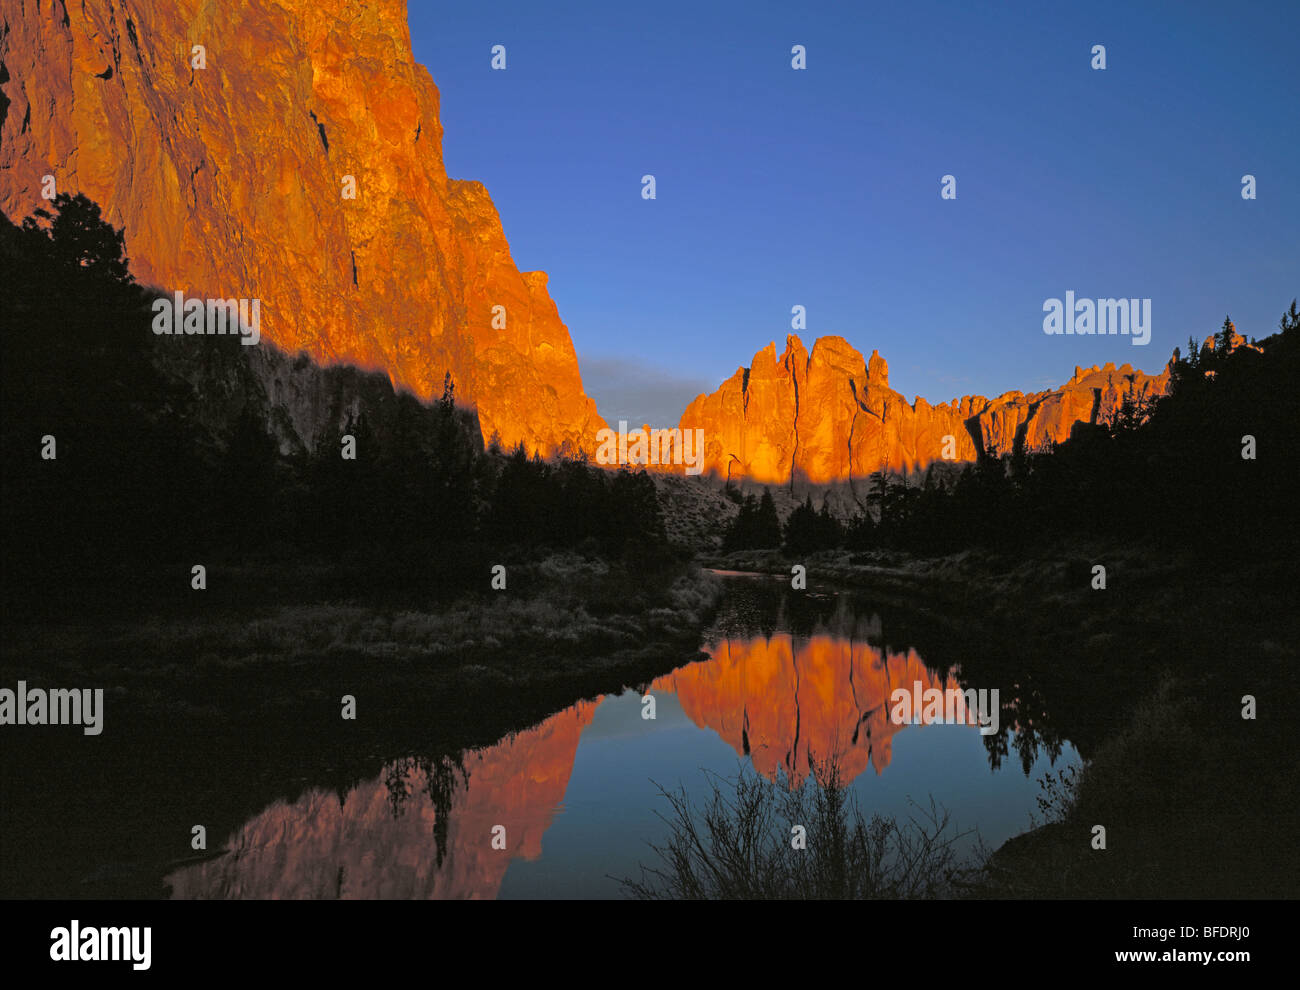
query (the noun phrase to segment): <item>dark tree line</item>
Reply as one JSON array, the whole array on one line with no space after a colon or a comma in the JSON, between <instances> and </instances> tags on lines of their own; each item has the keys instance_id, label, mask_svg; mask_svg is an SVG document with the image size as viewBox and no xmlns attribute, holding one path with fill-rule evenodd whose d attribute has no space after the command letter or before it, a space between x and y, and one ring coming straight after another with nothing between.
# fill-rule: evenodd
<instances>
[{"instance_id":1,"label":"dark tree line","mask_svg":"<svg viewBox=\"0 0 1300 990\"><path fill-rule=\"evenodd\" d=\"M723 538L726 549L777 548L800 554L826 549L883 547L935 554L975 547L1015 551L1055 538L1084 536L1150 542L1202 552L1226 560L1294 553L1297 536L1295 442L1300 433L1300 315L1294 300L1274 335L1246 346L1227 318L1209 347L1190 343L1186 356L1175 350L1170 388L1167 395L1143 401L1130 392L1108 424L1077 424L1070 439L1046 450L1028 451L1021 440L1010 453L988 450L947 484L932 472L917 480L875 475L856 517L844 525L806 499L777 530L770 520L760 529L745 508Z\"/></svg>"},{"instance_id":2,"label":"dark tree line","mask_svg":"<svg viewBox=\"0 0 1300 990\"><path fill-rule=\"evenodd\" d=\"M729 489L728 493L739 506L739 514L724 534L723 549L727 551L757 548L768 548L779 544L781 539L781 525L770 491L765 490L760 500L751 493L742 497L736 489Z\"/></svg>"},{"instance_id":3,"label":"dark tree line","mask_svg":"<svg viewBox=\"0 0 1300 990\"><path fill-rule=\"evenodd\" d=\"M188 561L263 560L282 565L308 558L367 582L415 582L449 590L484 585L481 566L519 554L571 547L649 565L666 562L664 526L653 481L643 473L607 472L578 459L547 461L518 449L508 455L484 450L473 417L457 407L450 374L440 401L425 404L387 384L338 425L327 426L307 449L283 451L266 397L233 383L249 380L248 353L234 337L155 337L151 330L153 292L135 283L127 270L123 232L112 228L89 199L64 195L18 227L0 217L0 438L4 467L0 500L6 592L39 599L155 579L159 569L183 565L188 588ZM198 387L175 371L174 349L191 347L192 365L207 370ZM355 458L343 457L344 435L352 437Z\"/></svg>"}]
</instances>

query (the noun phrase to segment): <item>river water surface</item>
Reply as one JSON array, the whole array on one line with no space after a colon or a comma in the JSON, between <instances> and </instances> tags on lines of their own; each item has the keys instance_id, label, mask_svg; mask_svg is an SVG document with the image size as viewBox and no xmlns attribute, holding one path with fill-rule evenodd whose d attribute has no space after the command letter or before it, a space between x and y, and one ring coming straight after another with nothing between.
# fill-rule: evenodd
<instances>
[{"instance_id":1,"label":"river water surface","mask_svg":"<svg viewBox=\"0 0 1300 990\"><path fill-rule=\"evenodd\" d=\"M1070 742L1028 743L1014 711L1004 711L998 735L983 736L975 724L894 724L889 717L891 692L900 687L986 687L963 682L961 663L936 666L880 609L849 592L796 597L773 579L729 575L723 608L701 647L709 657L617 695L581 701L489 747L466 750L454 758L413 756L389 763L380 775L344 793L311 788L295 800L276 802L247 821L229 840L224 855L176 870L165 879L179 898L467 898L620 897L620 877L637 877L640 863L656 865L649 843L665 841L669 806L658 787L683 788L699 803L710 795L705 770L733 778L743 766L782 782L805 780L814 762L834 758L864 812L907 818L933 798L949 811L956 830L974 829L992 848L1030 826L1041 773L1080 761Z\"/></svg>"}]
</instances>

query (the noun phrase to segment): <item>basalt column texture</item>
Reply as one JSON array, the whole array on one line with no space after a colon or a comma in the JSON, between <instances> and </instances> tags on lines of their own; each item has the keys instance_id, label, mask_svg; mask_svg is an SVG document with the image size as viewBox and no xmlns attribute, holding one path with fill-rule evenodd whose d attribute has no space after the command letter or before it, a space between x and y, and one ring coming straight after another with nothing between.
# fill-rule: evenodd
<instances>
[{"instance_id":1,"label":"basalt column texture","mask_svg":"<svg viewBox=\"0 0 1300 990\"><path fill-rule=\"evenodd\" d=\"M483 435L550 451L567 442L593 450L602 421L582 385L574 348L548 291L544 272L518 272L493 203L482 184L448 178L442 160L439 93L428 71L413 61L405 4L399 0L230 0L6 0L0 28L0 208L16 223L45 205L42 189L85 194L99 203L112 224L125 229L132 270L140 282L191 296L261 299L261 338L291 353L302 351L321 363L347 363L387 372L395 384L427 399L441 394L445 372L453 374L458 401L476 407Z\"/></svg>"}]
</instances>

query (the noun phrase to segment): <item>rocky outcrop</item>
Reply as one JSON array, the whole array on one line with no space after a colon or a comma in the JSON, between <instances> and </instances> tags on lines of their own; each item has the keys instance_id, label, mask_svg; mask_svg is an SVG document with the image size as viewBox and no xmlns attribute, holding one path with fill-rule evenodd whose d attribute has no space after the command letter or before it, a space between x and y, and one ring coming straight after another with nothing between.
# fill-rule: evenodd
<instances>
[{"instance_id":1,"label":"rocky outcrop","mask_svg":"<svg viewBox=\"0 0 1300 990\"><path fill-rule=\"evenodd\" d=\"M756 354L749 369L741 368L715 392L697 397L682 414L679 428L704 430L704 472L732 481L824 484L861 481L878 471L907 475L941 461L966 462L975 460L980 449L1010 453L1019 439L1031 450L1067 440L1078 423L1107 423L1130 393L1140 400L1165 393L1169 382L1168 368L1152 377L1127 365L1077 368L1069 382L1057 389L1034 393L1010 392L993 399L972 395L934 406L921 397L911 404L889 387L887 363L875 350L867 360L841 336L819 337L810 355L798 337L790 334L779 358L774 343Z\"/></svg>"},{"instance_id":2,"label":"rocky outcrop","mask_svg":"<svg viewBox=\"0 0 1300 990\"><path fill-rule=\"evenodd\" d=\"M458 399L476 408L484 437L551 450L568 441L591 450L602 420L583 390L574 349L541 272L518 272L489 194L480 183L448 178L442 160L439 94L427 70L413 61L403 1L283 0L213 5L202 0L55 0L7 7L0 37L0 210L17 222L45 204L43 191L82 192L99 203L114 226L124 227L133 272L139 281L190 296L261 299L262 338L291 354L302 351L318 362L381 370L423 399L441 395L446 371L454 377Z\"/></svg>"}]
</instances>

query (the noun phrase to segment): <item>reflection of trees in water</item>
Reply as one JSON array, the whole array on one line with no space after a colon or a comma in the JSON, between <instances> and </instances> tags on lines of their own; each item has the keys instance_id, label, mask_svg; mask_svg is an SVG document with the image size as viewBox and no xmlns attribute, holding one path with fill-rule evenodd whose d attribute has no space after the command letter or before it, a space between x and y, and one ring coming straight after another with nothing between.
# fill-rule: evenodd
<instances>
[{"instance_id":1,"label":"reflection of trees in water","mask_svg":"<svg viewBox=\"0 0 1300 990\"><path fill-rule=\"evenodd\" d=\"M1078 746L1090 739L1116 693L1105 678L1099 683L1037 656L1028 643L1006 644L982 631L979 616L942 626L923 614L876 611L862 594L847 590L837 594L793 594L784 580L739 579L729 582L727 598L707 638L717 643L725 639L744 640L787 632L803 640L819 634L870 645L887 653L915 650L927 670L942 680L953 674L964 689L998 689L1000 703L999 732L982 738L992 770L1000 769L1013 748L1027 777L1041 754L1055 764L1068 741Z\"/></svg>"},{"instance_id":2,"label":"reflection of trees in water","mask_svg":"<svg viewBox=\"0 0 1300 990\"><path fill-rule=\"evenodd\" d=\"M997 733L983 738L991 769L998 770L1009 753L1008 739L1012 739L1024 773L1028 777L1040 753L1047 755L1053 765L1060 756L1066 740L1048 724L1043 723L1041 714L1031 720L1025 717L1022 704L1014 703L1002 705L1002 722Z\"/></svg>"},{"instance_id":3,"label":"reflection of trees in water","mask_svg":"<svg viewBox=\"0 0 1300 990\"><path fill-rule=\"evenodd\" d=\"M1007 731L1014 732L1013 746L1027 776L1040 753L1055 762L1068 741L1085 758L1113 727L1115 718L1135 699L1150 690L1155 672L1138 665L1128 668L1111 664L1100 667L1086 657L1069 657L1024 639L1005 648L973 648L961 664L959 678L963 683L999 688L1001 705L1001 732L984 740L991 766L996 770L1009 754Z\"/></svg>"},{"instance_id":4,"label":"reflection of trees in water","mask_svg":"<svg viewBox=\"0 0 1300 990\"><path fill-rule=\"evenodd\" d=\"M851 606L847 596L835 596L804 593L790 594L788 581L763 578L729 580L727 596L710 632L712 637L748 639L759 635L768 638L779 632L789 632L795 635L810 636L819 626L832 633L843 631L847 634L860 618L867 618L867 613L860 613Z\"/></svg>"},{"instance_id":5,"label":"reflection of trees in water","mask_svg":"<svg viewBox=\"0 0 1300 990\"><path fill-rule=\"evenodd\" d=\"M458 785L468 788L468 772L465 768L463 750L450 755L429 756L406 756L392 762L384 769L383 780L387 790L389 807L394 818L400 817L411 794L410 778L416 771L424 777L425 791L431 802L435 815L433 830L436 848L436 864L441 868L446 855L453 797Z\"/></svg>"},{"instance_id":6,"label":"reflection of trees in water","mask_svg":"<svg viewBox=\"0 0 1300 990\"><path fill-rule=\"evenodd\" d=\"M735 579L729 582L727 597L705 639L751 639L758 635L768 639L778 633L787 632L794 636L807 637L821 633L879 645L883 640L881 617L871 609L859 607L851 594L829 595L802 592L791 594L787 582L762 579Z\"/></svg>"}]
</instances>

